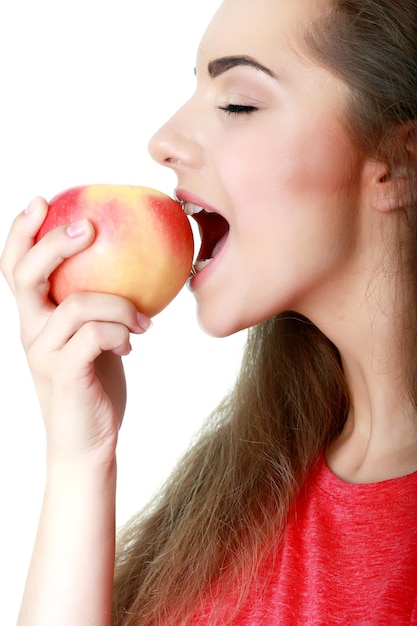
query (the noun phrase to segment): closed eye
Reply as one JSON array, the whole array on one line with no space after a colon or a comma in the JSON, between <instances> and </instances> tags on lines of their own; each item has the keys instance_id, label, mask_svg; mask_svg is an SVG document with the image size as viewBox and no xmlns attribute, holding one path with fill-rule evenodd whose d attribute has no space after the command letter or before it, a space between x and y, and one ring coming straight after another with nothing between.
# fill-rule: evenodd
<instances>
[{"instance_id":1,"label":"closed eye","mask_svg":"<svg viewBox=\"0 0 417 626\"><path fill-rule=\"evenodd\" d=\"M230 115L250 114L258 110L257 107L251 105L229 104L225 106L220 106L219 109L225 112Z\"/></svg>"}]
</instances>

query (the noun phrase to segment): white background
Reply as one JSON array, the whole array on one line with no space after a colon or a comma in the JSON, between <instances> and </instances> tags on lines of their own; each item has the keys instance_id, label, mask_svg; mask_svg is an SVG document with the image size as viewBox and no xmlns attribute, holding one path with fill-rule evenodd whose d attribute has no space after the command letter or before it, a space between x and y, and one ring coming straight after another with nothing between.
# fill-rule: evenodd
<instances>
[{"instance_id":1,"label":"white background","mask_svg":"<svg viewBox=\"0 0 417 626\"><path fill-rule=\"evenodd\" d=\"M149 137L191 94L194 88L194 62L199 39L220 0L116 0L22 0L2 0L0 7L0 245L2 249L12 219L38 194L48 198L73 185L97 183L145 184L172 194L176 177L151 161L146 150ZM185 288L172 304L154 320L154 326L147 336L133 338L133 353L125 360L129 391L128 408L119 446L118 525L124 521L148 500L206 416L233 383L241 355L244 332L224 340L209 338L197 325L194 298ZM0 535L1 625L14 625L42 498L44 474L44 437L42 421L19 339L18 321L12 297L2 277L0 281L1 324L0 364L1 404L0 465L1 493Z\"/></svg>"}]
</instances>

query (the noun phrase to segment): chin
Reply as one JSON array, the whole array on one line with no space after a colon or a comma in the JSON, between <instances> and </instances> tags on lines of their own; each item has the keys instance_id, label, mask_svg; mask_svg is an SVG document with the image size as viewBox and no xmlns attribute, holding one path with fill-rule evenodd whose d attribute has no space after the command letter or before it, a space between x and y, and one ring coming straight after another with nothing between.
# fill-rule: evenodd
<instances>
[{"instance_id":1,"label":"chin","mask_svg":"<svg viewBox=\"0 0 417 626\"><path fill-rule=\"evenodd\" d=\"M233 311L230 306L226 309L206 303L202 304L198 303L197 312L197 317L200 327L209 335L216 338L223 338L228 337L236 333L247 329L260 322L256 320L252 321L248 319L233 315Z\"/></svg>"},{"instance_id":2,"label":"chin","mask_svg":"<svg viewBox=\"0 0 417 626\"><path fill-rule=\"evenodd\" d=\"M216 313L208 311L204 311L198 307L197 316L199 324L205 333L215 338L224 338L232 335L247 327L246 326L235 323L230 319L228 313L222 313L218 312Z\"/></svg>"},{"instance_id":3,"label":"chin","mask_svg":"<svg viewBox=\"0 0 417 626\"><path fill-rule=\"evenodd\" d=\"M232 335L243 329L239 328L235 328L237 329L227 327L220 322L218 324L212 320L206 320L198 315L198 321L200 326L205 333L212 337L217 338L224 338Z\"/></svg>"}]
</instances>

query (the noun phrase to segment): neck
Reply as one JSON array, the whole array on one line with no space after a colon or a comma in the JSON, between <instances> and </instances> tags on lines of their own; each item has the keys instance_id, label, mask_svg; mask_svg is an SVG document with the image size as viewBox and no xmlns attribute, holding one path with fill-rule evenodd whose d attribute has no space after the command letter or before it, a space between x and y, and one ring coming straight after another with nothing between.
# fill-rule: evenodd
<instances>
[{"instance_id":1,"label":"neck","mask_svg":"<svg viewBox=\"0 0 417 626\"><path fill-rule=\"evenodd\" d=\"M377 307L372 296L347 319L331 325L329 336L339 348L351 400L351 407L344 430L328 451L328 463L335 473L349 482L361 483L376 482L404 475L417 470L417 411L411 399L409 388L409 369L411 346L414 346L414 327L395 314L399 310L407 310L394 296L381 307L380 292Z\"/></svg>"}]
</instances>

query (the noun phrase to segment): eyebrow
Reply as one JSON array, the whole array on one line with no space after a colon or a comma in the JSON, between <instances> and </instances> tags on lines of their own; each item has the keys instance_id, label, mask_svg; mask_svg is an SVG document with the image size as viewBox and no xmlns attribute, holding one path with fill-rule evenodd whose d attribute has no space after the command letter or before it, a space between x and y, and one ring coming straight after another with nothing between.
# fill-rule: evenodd
<instances>
[{"instance_id":1,"label":"eyebrow","mask_svg":"<svg viewBox=\"0 0 417 626\"><path fill-rule=\"evenodd\" d=\"M227 71L238 66L248 66L264 73L271 77L276 78L276 75L271 70L260 63L250 56L239 55L237 56L229 56L218 58L208 63L208 72L211 78L215 78Z\"/></svg>"}]
</instances>

